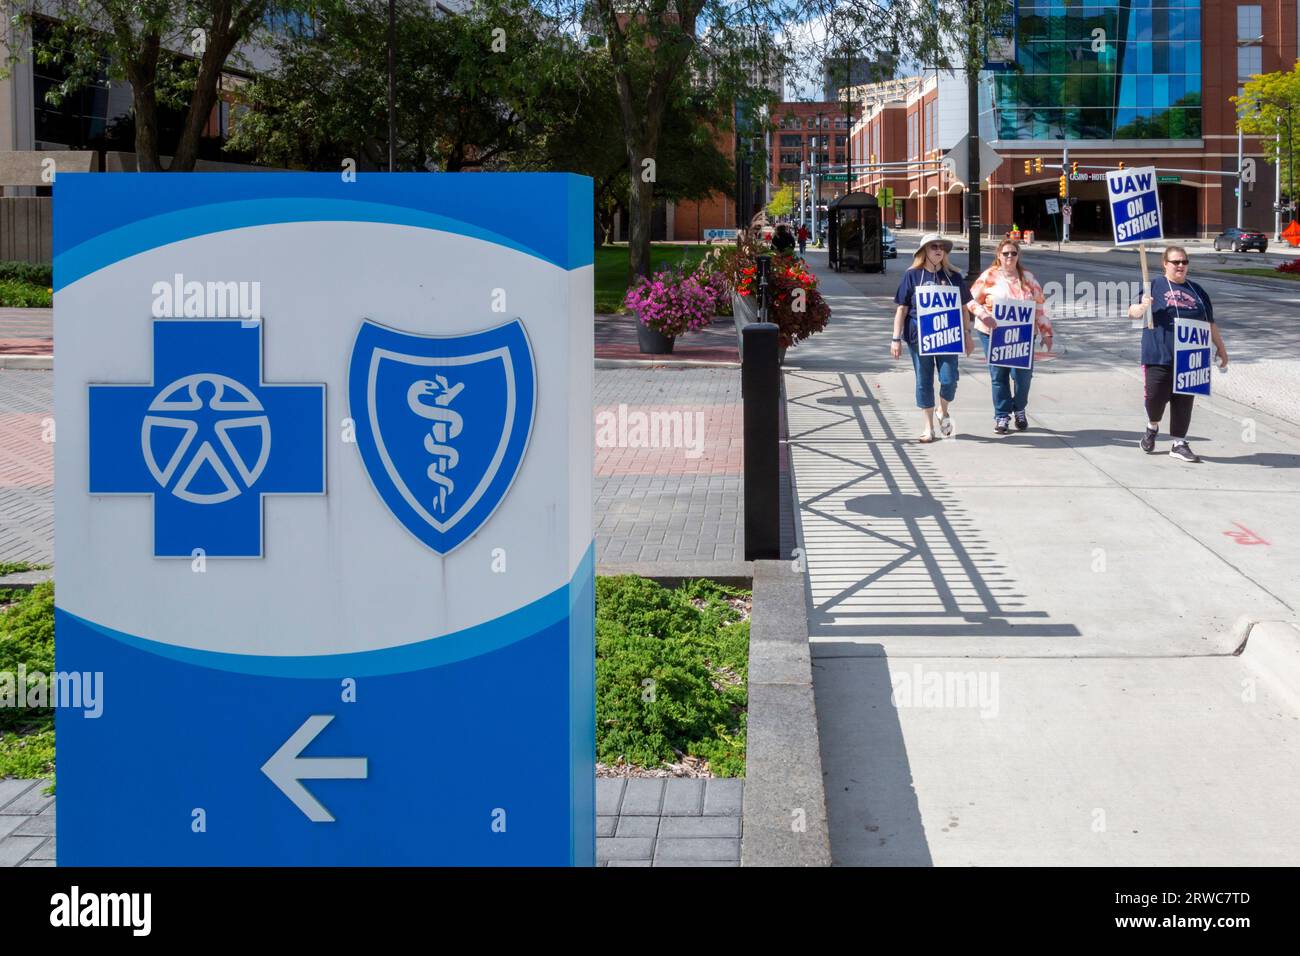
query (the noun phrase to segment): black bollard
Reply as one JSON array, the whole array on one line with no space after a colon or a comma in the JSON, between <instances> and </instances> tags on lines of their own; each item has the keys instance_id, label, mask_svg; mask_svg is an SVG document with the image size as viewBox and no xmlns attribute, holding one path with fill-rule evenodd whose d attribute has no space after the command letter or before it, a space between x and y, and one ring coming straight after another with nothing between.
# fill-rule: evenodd
<instances>
[{"instance_id":1,"label":"black bollard","mask_svg":"<svg viewBox=\"0 0 1300 956\"><path fill-rule=\"evenodd\" d=\"M746 561L780 559L779 433L780 374L778 360L778 326L767 321L748 324L743 330L742 373L742 394L744 421L744 553Z\"/></svg>"}]
</instances>

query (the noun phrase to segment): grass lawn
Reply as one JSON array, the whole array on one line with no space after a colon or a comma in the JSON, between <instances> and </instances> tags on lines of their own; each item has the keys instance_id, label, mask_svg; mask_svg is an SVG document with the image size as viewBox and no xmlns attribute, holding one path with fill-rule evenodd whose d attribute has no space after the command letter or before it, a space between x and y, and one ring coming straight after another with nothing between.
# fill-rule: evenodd
<instances>
[{"instance_id":1,"label":"grass lawn","mask_svg":"<svg viewBox=\"0 0 1300 956\"><path fill-rule=\"evenodd\" d=\"M627 288L629 253L626 244L596 247L594 260L595 308L596 313L617 313L623 311L622 304ZM685 263L689 269L699 262L713 247L706 245L657 243L652 246L651 256L652 268L656 270Z\"/></svg>"},{"instance_id":2,"label":"grass lawn","mask_svg":"<svg viewBox=\"0 0 1300 956\"><path fill-rule=\"evenodd\" d=\"M1252 276L1256 276L1295 281L1300 279L1300 274L1279 272L1274 269L1256 268L1242 268L1240 269L1217 269L1216 272Z\"/></svg>"}]
</instances>

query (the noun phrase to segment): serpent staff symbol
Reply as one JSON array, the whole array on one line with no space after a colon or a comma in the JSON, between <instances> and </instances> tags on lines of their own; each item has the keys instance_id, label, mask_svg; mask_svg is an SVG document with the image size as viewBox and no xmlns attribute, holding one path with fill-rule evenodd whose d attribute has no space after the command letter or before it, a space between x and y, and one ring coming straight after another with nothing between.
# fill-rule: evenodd
<instances>
[{"instance_id":1,"label":"serpent staff symbol","mask_svg":"<svg viewBox=\"0 0 1300 956\"><path fill-rule=\"evenodd\" d=\"M419 416L433 421L430 431L424 438L424 447L436 459L428 466L427 477L438 486L438 494L433 503L434 508L445 515L448 495L454 490L454 481L445 473L450 469L455 468L459 461L459 452L447 443L461 433L463 426L463 416L448 407L465 386L461 382L451 387L444 375L436 375L433 380L417 380L407 390L408 407ZM431 397L434 404L425 404L423 397Z\"/></svg>"}]
</instances>

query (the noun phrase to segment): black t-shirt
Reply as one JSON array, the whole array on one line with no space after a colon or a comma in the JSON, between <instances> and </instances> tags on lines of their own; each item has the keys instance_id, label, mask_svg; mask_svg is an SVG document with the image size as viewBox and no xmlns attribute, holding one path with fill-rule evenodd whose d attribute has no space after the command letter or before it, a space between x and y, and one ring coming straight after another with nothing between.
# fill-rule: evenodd
<instances>
[{"instance_id":1,"label":"black t-shirt","mask_svg":"<svg viewBox=\"0 0 1300 956\"><path fill-rule=\"evenodd\" d=\"M1174 327L1177 318L1214 322L1212 302L1204 289L1190 280L1178 284L1162 276L1153 280L1151 285L1153 329L1144 328L1141 349L1142 365L1171 366L1174 361Z\"/></svg>"}]
</instances>

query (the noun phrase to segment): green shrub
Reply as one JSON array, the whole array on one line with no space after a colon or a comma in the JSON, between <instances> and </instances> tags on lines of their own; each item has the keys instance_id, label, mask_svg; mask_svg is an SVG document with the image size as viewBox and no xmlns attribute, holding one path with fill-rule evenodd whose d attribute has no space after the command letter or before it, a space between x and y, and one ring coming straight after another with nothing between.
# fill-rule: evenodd
<instances>
[{"instance_id":1,"label":"green shrub","mask_svg":"<svg viewBox=\"0 0 1300 956\"><path fill-rule=\"evenodd\" d=\"M694 581L672 592L651 581L633 576L598 578L596 604L597 682L597 756L601 762L653 767L689 755L707 760L716 776L742 776L744 769L749 624L727 600L748 593L707 581Z\"/></svg>"},{"instance_id":2,"label":"green shrub","mask_svg":"<svg viewBox=\"0 0 1300 956\"><path fill-rule=\"evenodd\" d=\"M20 280L0 279L0 307L39 308L52 306L52 294L47 286L34 284Z\"/></svg>"},{"instance_id":3,"label":"green shrub","mask_svg":"<svg viewBox=\"0 0 1300 956\"><path fill-rule=\"evenodd\" d=\"M39 671L48 675L54 672L54 608L53 583L45 582L25 592L12 590L7 596L16 600L0 613L0 671L16 674L20 663L30 673ZM0 730L29 729L39 730L53 727L53 710L32 708L0 706Z\"/></svg>"},{"instance_id":4,"label":"green shrub","mask_svg":"<svg viewBox=\"0 0 1300 956\"><path fill-rule=\"evenodd\" d=\"M52 267L48 265L9 261L0 261L0 280L14 280L47 288L52 287Z\"/></svg>"}]
</instances>

